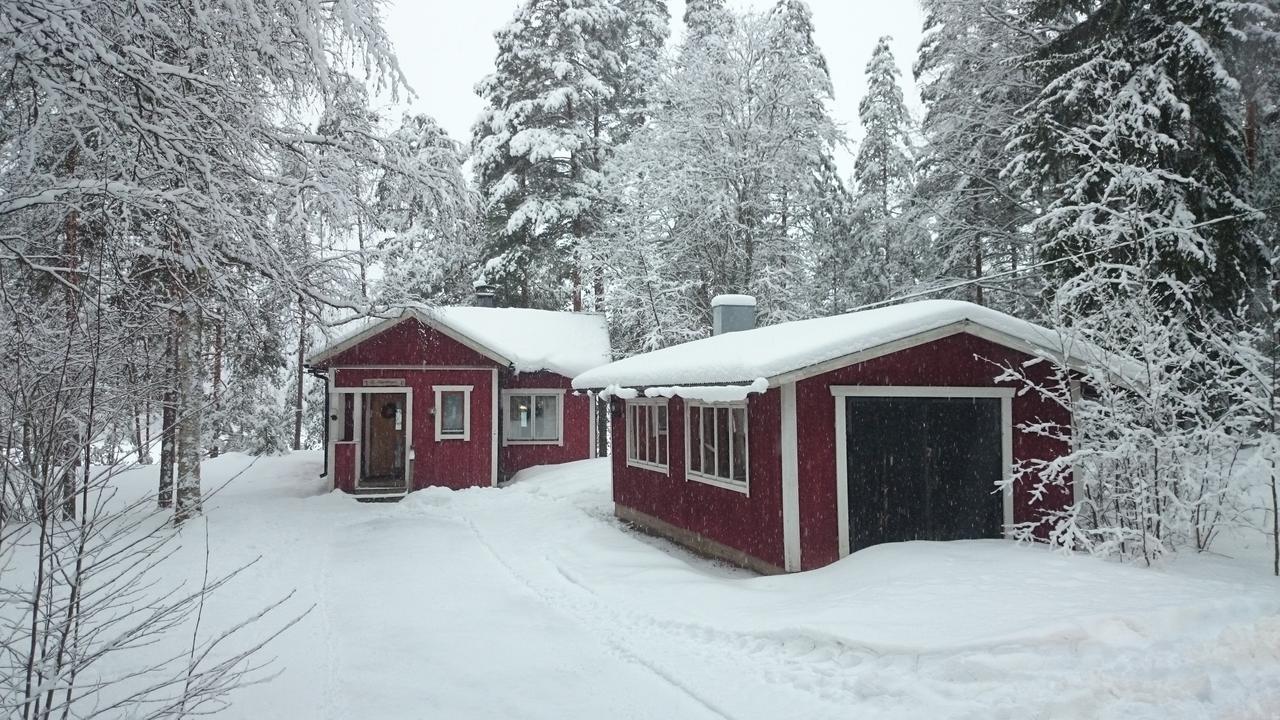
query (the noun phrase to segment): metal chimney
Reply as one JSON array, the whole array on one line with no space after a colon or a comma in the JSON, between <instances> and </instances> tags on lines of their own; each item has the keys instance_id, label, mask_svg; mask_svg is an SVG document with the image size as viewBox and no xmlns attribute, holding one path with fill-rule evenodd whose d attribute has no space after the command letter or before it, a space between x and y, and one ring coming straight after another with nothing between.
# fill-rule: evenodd
<instances>
[{"instance_id":1,"label":"metal chimney","mask_svg":"<svg viewBox=\"0 0 1280 720\"><path fill-rule=\"evenodd\" d=\"M478 284L474 286L474 306L491 308L496 307L496 303L495 290L494 286L487 284Z\"/></svg>"},{"instance_id":2,"label":"metal chimney","mask_svg":"<svg viewBox=\"0 0 1280 720\"><path fill-rule=\"evenodd\" d=\"M719 335L723 333L754 329L756 317L756 299L748 295L725 294L715 296L711 302L713 318L713 335Z\"/></svg>"}]
</instances>

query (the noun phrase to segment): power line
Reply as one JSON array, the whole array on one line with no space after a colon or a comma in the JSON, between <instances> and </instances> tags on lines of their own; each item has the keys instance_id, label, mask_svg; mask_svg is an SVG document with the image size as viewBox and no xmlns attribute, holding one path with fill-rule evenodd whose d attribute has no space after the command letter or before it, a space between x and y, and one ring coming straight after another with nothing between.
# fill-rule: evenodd
<instances>
[{"instance_id":1,"label":"power line","mask_svg":"<svg viewBox=\"0 0 1280 720\"><path fill-rule=\"evenodd\" d=\"M904 301L994 280L1001 279L1064 262L1083 259L1092 255L1108 252L1145 241L1148 237L1139 237L1124 242L1071 255L993 274L934 287L884 300L849 308L846 312L855 312L890 305ZM1187 231L1246 216L1242 213L1224 216L1178 229L1180 231ZM1266 211L1274 208L1262 208Z\"/></svg>"}]
</instances>

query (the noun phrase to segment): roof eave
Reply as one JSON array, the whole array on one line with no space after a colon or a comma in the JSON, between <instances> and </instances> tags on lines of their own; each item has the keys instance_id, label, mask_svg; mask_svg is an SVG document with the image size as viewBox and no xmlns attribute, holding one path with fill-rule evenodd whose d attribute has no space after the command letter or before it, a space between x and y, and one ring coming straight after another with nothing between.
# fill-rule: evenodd
<instances>
[{"instance_id":1,"label":"roof eave","mask_svg":"<svg viewBox=\"0 0 1280 720\"><path fill-rule=\"evenodd\" d=\"M771 387L778 387L821 375L831 371L915 347L958 334L966 333L1034 357L1043 357L1078 372L1084 372L1089 364L1084 360L1017 337L970 319L962 319L868 348L810 365L765 377ZM676 380L641 384L627 383L612 383L574 388L584 390L600 390L611 385L638 388L676 384L685 385L707 385L750 384L754 377L713 382L697 383L681 382ZM1110 372L1114 380L1123 387L1132 387L1119 373Z\"/></svg>"},{"instance_id":2,"label":"roof eave","mask_svg":"<svg viewBox=\"0 0 1280 720\"><path fill-rule=\"evenodd\" d=\"M489 358L504 367L512 367L514 363L502 354L450 327L439 319L431 317L417 308L411 308L394 318L386 318L363 331L335 345L330 346L304 359L304 365L311 366L327 361L410 318L415 319L424 325L432 328L461 344Z\"/></svg>"}]
</instances>

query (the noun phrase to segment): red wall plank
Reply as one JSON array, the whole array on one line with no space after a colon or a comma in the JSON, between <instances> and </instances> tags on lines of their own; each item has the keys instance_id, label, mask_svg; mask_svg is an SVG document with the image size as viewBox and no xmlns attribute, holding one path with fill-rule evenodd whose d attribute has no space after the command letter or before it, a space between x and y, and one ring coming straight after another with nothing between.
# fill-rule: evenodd
<instances>
[{"instance_id":1,"label":"red wall plank","mask_svg":"<svg viewBox=\"0 0 1280 720\"><path fill-rule=\"evenodd\" d=\"M345 492L351 492L355 489L356 462L355 453L356 445L352 443L339 443L334 446L334 466L333 470L335 487Z\"/></svg>"},{"instance_id":2,"label":"red wall plank","mask_svg":"<svg viewBox=\"0 0 1280 720\"><path fill-rule=\"evenodd\" d=\"M414 318L408 318L319 365L325 367L381 365L416 365L498 367L496 362L432 328L424 325Z\"/></svg>"},{"instance_id":3,"label":"red wall plank","mask_svg":"<svg viewBox=\"0 0 1280 720\"><path fill-rule=\"evenodd\" d=\"M627 465L622 400L613 400L613 481L614 501L778 566L783 566L779 438L780 394L775 388L762 395L753 395L748 399L749 495L685 478L685 405L678 397L669 400L670 475Z\"/></svg>"},{"instance_id":4,"label":"red wall plank","mask_svg":"<svg viewBox=\"0 0 1280 720\"><path fill-rule=\"evenodd\" d=\"M500 448L501 458L500 469L505 478L520 470L537 465L554 464L590 458L591 449L591 399L585 394L575 395L571 387L571 379L551 372L505 373L502 379L502 389L564 389L564 445L505 445ZM499 433L503 431L503 414L506 409L500 402L499 419Z\"/></svg>"}]
</instances>

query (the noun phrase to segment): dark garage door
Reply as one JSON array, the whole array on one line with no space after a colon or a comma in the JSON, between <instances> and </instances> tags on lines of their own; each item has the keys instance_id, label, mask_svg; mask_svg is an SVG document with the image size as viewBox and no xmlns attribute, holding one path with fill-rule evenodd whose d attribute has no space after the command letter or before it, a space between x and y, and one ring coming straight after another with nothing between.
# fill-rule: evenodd
<instances>
[{"instance_id":1,"label":"dark garage door","mask_svg":"<svg viewBox=\"0 0 1280 720\"><path fill-rule=\"evenodd\" d=\"M1004 502L996 484L1002 479L1001 399L988 398L848 397L845 404L850 551L880 543L913 540L944 540L1001 537Z\"/></svg>"}]
</instances>

